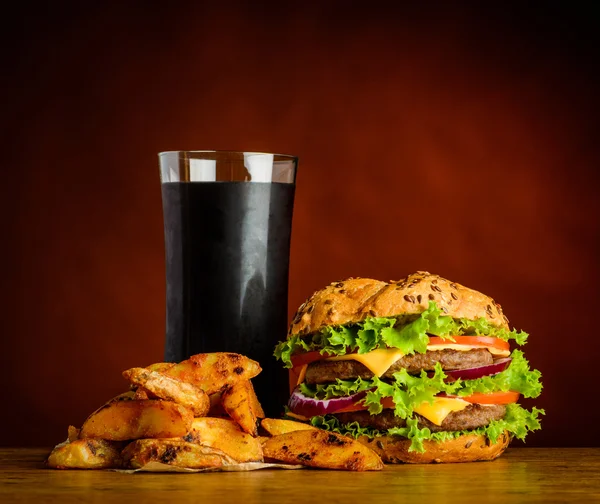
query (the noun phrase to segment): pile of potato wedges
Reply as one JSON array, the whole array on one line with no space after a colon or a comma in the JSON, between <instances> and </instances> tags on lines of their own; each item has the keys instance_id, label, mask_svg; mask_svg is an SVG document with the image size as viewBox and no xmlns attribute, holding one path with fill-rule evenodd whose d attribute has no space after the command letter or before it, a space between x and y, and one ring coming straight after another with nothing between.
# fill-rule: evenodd
<instances>
[{"instance_id":1,"label":"pile of potato wedges","mask_svg":"<svg viewBox=\"0 0 600 504\"><path fill-rule=\"evenodd\" d=\"M383 463L376 453L351 438L320 430L307 424L290 420L266 418L250 380L261 372L259 363L239 354L222 352L195 355L180 363L157 363L144 368L134 368L124 371L123 375L130 385L130 390L110 400L87 418L80 429L69 426L67 440L55 447L47 459L48 467L64 469L142 469L152 462L172 467L205 470L250 463L271 463L359 471L383 469Z\"/></svg>"}]
</instances>

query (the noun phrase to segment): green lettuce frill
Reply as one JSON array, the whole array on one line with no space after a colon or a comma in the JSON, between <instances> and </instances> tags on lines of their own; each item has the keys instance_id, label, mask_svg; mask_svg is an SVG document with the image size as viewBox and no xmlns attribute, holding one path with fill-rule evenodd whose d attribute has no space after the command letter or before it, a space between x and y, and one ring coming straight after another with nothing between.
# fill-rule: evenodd
<instances>
[{"instance_id":1,"label":"green lettuce frill","mask_svg":"<svg viewBox=\"0 0 600 504\"><path fill-rule=\"evenodd\" d=\"M329 415L312 417L310 421L312 425L322 429L339 433L357 438L364 435L371 438L382 435L398 435L412 440L409 451L425 452L423 443L425 440L442 441L453 439L462 435L473 434L485 435L492 443L496 443L503 432L507 431L516 438L523 440L528 432L540 429L539 416L544 414L543 410L536 408L529 411L517 404L508 404L506 408L506 416L500 420L494 420L484 427L471 430L456 431L432 432L427 428L419 429L417 418L409 418L406 422L406 427L394 428L385 431L381 431L366 427L362 427L356 422L341 424L336 417Z\"/></svg>"}]
</instances>

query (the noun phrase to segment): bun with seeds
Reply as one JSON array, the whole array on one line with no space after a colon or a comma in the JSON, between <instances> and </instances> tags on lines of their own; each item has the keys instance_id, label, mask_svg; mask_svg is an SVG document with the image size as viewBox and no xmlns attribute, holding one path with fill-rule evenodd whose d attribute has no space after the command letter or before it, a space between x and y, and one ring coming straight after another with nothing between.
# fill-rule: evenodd
<instances>
[{"instance_id":1,"label":"bun with seeds","mask_svg":"<svg viewBox=\"0 0 600 504\"><path fill-rule=\"evenodd\" d=\"M292 322L286 339L276 346L275 355L290 371L291 396L287 408L288 415L324 429L352 436L374 449L389 463L459 462L494 459L503 452L512 437L523 439L529 431L539 428L540 409L526 410L516 403L519 397L537 397L541 392L540 372L530 369L521 349L509 347L525 345L527 333L511 330L500 305L483 293L424 271L419 271L398 281L387 282L366 278L353 278L333 283L313 294L298 310Z\"/></svg>"},{"instance_id":2,"label":"bun with seeds","mask_svg":"<svg viewBox=\"0 0 600 504\"><path fill-rule=\"evenodd\" d=\"M433 301L444 314L457 318L475 319L483 318L496 327L508 328L508 320L504 315L500 306L491 298L479 292L427 272L419 271L402 280L388 283L376 280L363 278L350 278L344 281L334 282L323 289L314 293L298 310L288 331L288 337L300 334L311 334L326 326L339 325L362 321L369 317L386 317L400 315L420 314L428 307L429 301Z\"/></svg>"}]
</instances>

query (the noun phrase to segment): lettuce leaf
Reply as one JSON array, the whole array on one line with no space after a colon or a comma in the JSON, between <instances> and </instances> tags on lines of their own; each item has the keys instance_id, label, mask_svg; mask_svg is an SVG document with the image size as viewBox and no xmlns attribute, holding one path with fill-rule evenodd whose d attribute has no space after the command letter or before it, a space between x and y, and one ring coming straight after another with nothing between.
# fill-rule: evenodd
<instances>
[{"instance_id":1,"label":"lettuce leaf","mask_svg":"<svg viewBox=\"0 0 600 504\"><path fill-rule=\"evenodd\" d=\"M363 427L356 421L351 423L341 424L335 416L331 415L326 415L324 416L315 416L310 419L310 424L323 430L335 432L345 435L348 435L356 439L361 436L366 436L372 439L372 438L386 434L386 431L382 431L369 427Z\"/></svg>"},{"instance_id":2,"label":"lettuce leaf","mask_svg":"<svg viewBox=\"0 0 600 504\"><path fill-rule=\"evenodd\" d=\"M526 332L510 331L492 326L484 317L476 320L457 319L444 315L434 302L430 301L427 309L417 316L381 317L368 318L360 323L343 326L329 326L312 335L306 336L295 335L280 343L275 347L274 356L288 368L292 368L291 355L300 352L317 351L334 355L343 355L351 352L366 353L381 347L399 348L406 354L425 353L430 334L452 340L451 335L484 335L497 337L506 341L513 340L519 345L525 345L528 336Z\"/></svg>"},{"instance_id":3,"label":"lettuce leaf","mask_svg":"<svg viewBox=\"0 0 600 504\"><path fill-rule=\"evenodd\" d=\"M540 380L541 376L541 372L537 370L530 370L528 361L525 358L522 351L515 349L511 354L512 361L508 367L504 371L492 376L488 376L472 380L465 380L461 381L461 387L457 393L461 396L466 396L476 393L488 393L498 391L517 391L527 398L534 398L540 395L543 387Z\"/></svg>"},{"instance_id":4,"label":"lettuce leaf","mask_svg":"<svg viewBox=\"0 0 600 504\"><path fill-rule=\"evenodd\" d=\"M492 421L486 426L471 430L432 432L427 428L420 429L416 417L407 418L406 427L392 428L386 431L374 429L367 427L362 427L356 422L342 425L335 416L329 415L313 417L310 422L313 426L357 438L362 435L372 438L386 434L402 436L411 440L409 451L425 451L423 442L427 440L438 442L453 439L462 435L473 434L485 435L492 443L496 443L501 435L506 431L511 435L519 439L524 440L528 433L541 428L538 416L546 414L543 409L534 408L530 411L517 404L511 404L506 406L506 414L503 419Z\"/></svg>"},{"instance_id":5,"label":"lettuce leaf","mask_svg":"<svg viewBox=\"0 0 600 504\"><path fill-rule=\"evenodd\" d=\"M347 396L373 388L373 384L372 380L365 380L359 377L354 380L345 380L337 379L335 383L327 384L307 385L305 382L300 385L300 391L308 397L311 397L319 399L328 399Z\"/></svg>"}]
</instances>

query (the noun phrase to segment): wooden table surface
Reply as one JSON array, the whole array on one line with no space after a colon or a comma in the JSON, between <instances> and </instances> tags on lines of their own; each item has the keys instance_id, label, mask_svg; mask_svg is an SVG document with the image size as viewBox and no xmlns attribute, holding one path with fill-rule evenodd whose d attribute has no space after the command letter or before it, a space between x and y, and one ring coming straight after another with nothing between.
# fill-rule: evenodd
<instances>
[{"instance_id":1,"label":"wooden table surface","mask_svg":"<svg viewBox=\"0 0 600 504\"><path fill-rule=\"evenodd\" d=\"M0 502L68 503L73 502L195 502L252 504L257 503L272 503L325 502L329 503L372 502L468 503L553 502L585 503L600 502L600 448L579 449L537 448L509 448L502 457L492 462L439 465L389 465L379 472L358 473L320 470L263 470L241 473L161 474L142 473L126 474L108 471L68 470L53 470L44 468L43 461L49 450L0 448Z\"/></svg>"}]
</instances>

